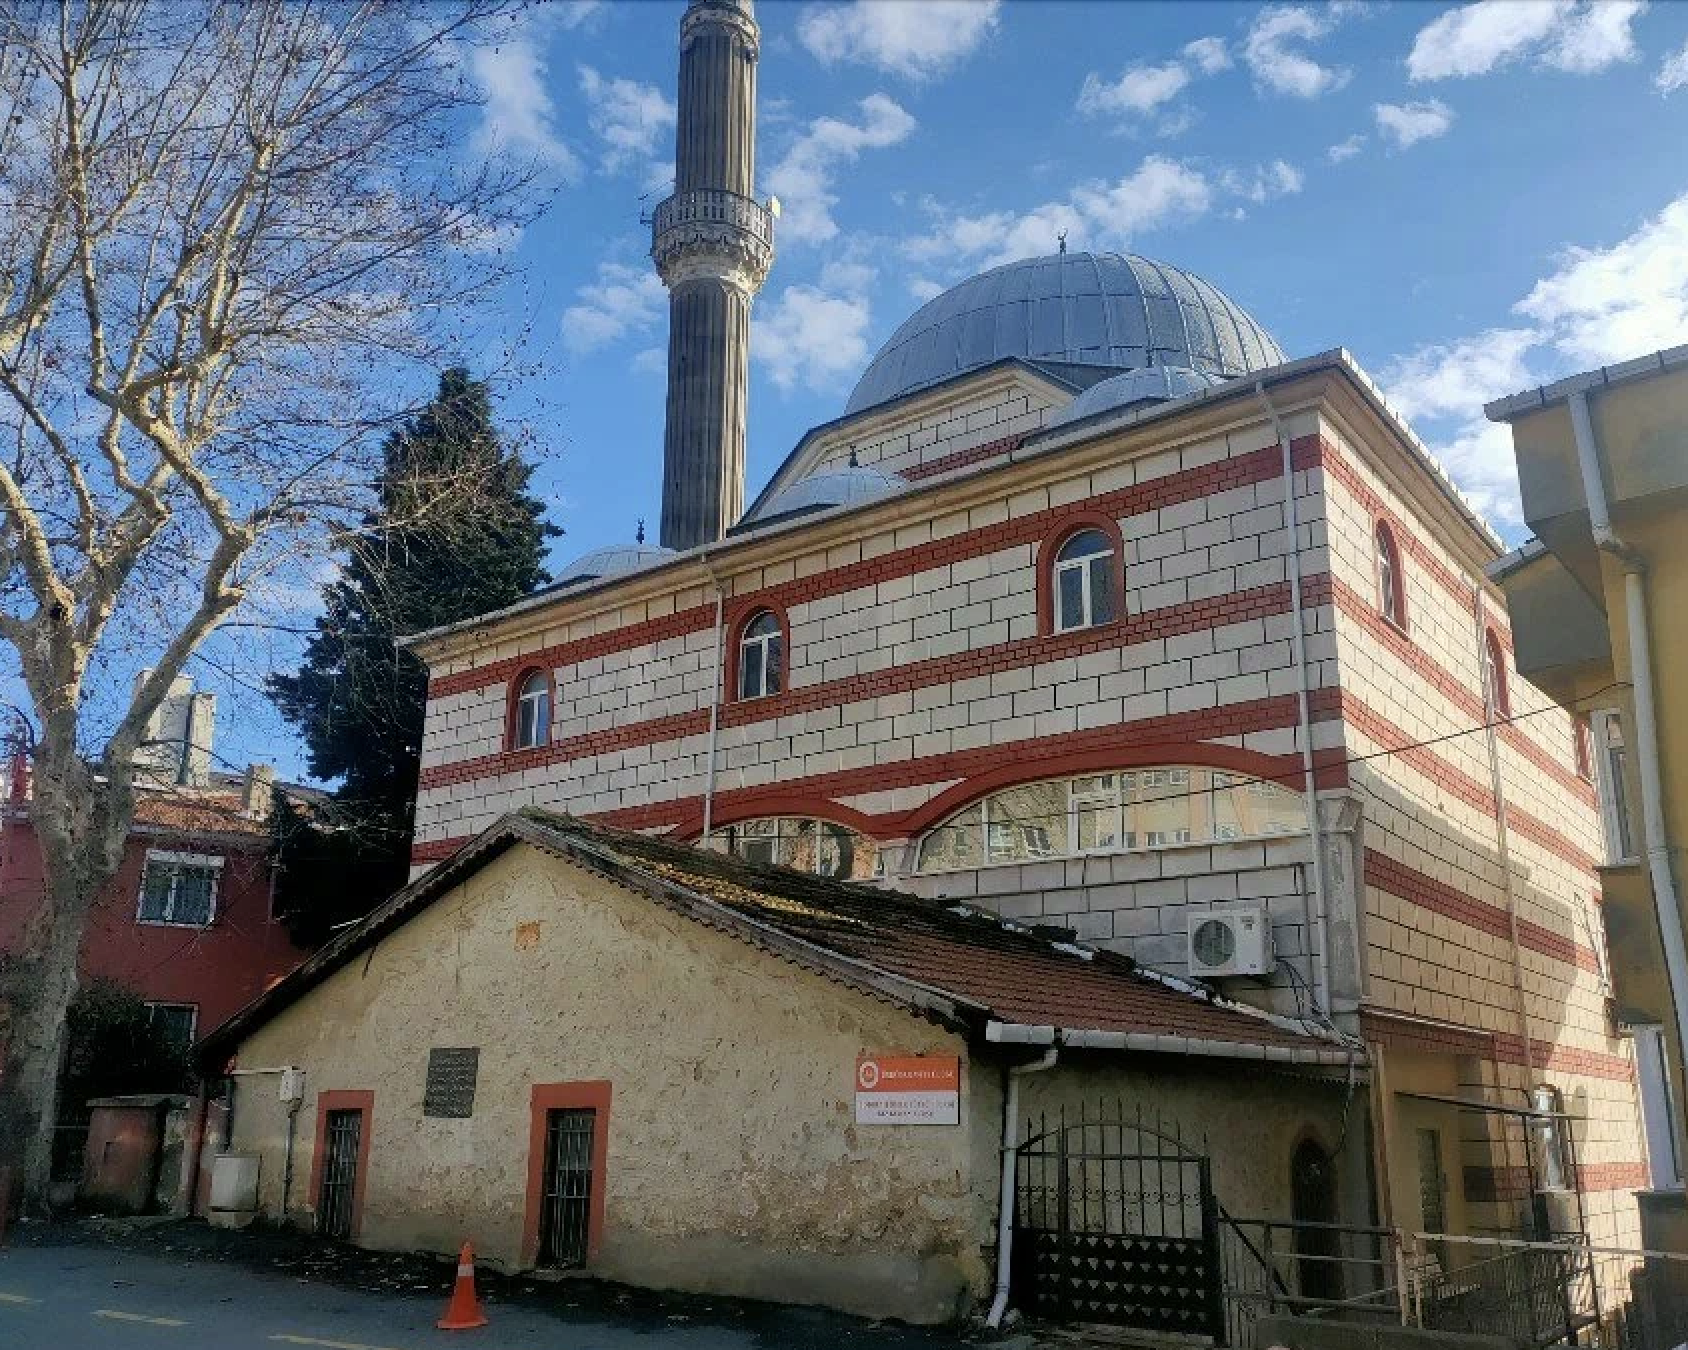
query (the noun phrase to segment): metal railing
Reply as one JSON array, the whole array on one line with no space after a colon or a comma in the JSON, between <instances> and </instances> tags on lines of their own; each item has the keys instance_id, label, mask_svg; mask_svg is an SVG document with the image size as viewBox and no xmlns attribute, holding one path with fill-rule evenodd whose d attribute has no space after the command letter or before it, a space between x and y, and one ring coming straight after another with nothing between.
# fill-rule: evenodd
<instances>
[{"instance_id":1,"label":"metal railing","mask_svg":"<svg viewBox=\"0 0 1688 1350\"><path fill-rule=\"evenodd\" d=\"M1238 1347L1255 1346L1254 1325L1263 1314L1288 1314L1340 1321L1401 1322L1404 1318L1400 1292L1405 1269L1395 1231L1381 1227L1222 1215L1220 1222L1227 1344Z\"/></svg>"}]
</instances>

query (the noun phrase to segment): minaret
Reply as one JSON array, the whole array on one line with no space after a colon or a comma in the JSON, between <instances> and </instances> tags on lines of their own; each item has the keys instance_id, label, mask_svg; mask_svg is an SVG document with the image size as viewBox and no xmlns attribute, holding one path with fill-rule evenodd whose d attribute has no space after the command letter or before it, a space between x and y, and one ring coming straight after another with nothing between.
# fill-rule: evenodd
<instances>
[{"instance_id":1,"label":"minaret","mask_svg":"<svg viewBox=\"0 0 1688 1350\"><path fill-rule=\"evenodd\" d=\"M759 35L751 0L691 0L681 22L675 192L653 212L651 257L670 295L668 380L660 543L679 551L717 540L737 520L743 509L750 308L773 260L773 215L754 198L755 101Z\"/></svg>"}]
</instances>

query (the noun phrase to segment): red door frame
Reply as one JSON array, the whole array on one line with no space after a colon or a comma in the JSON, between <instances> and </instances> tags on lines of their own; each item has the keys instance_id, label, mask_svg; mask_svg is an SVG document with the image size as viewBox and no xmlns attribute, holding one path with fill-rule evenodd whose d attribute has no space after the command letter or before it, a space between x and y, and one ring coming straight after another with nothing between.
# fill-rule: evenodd
<instances>
[{"instance_id":1,"label":"red door frame","mask_svg":"<svg viewBox=\"0 0 1688 1350\"><path fill-rule=\"evenodd\" d=\"M310 1180L309 1202L313 1215L319 1203L321 1176L324 1163L327 1117L331 1111L356 1110L361 1113L358 1160L349 1226L350 1238L355 1241L360 1236L364 1202L368 1178L368 1164L371 1142L374 1092L365 1090L327 1090L318 1093L315 1133Z\"/></svg>"},{"instance_id":2,"label":"red door frame","mask_svg":"<svg viewBox=\"0 0 1688 1350\"><path fill-rule=\"evenodd\" d=\"M605 1208L605 1182L612 1085L607 1079L565 1083L535 1084L532 1089L525 1214L522 1248L522 1266L531 1267L537 1259L544 1178L547 1116L551 1110L588 1109L595 1110L587 1250L588 1262L596 1257L601 1239Z\"/></svg>"}]
</instances>

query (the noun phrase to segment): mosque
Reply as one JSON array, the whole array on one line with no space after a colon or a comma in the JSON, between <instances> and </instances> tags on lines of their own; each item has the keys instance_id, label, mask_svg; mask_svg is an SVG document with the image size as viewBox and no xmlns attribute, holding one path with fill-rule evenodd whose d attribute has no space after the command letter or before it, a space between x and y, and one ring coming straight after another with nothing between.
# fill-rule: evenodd
<instances>
[{"instance_id":1,"label":"mosque","mask_svg":"<svg viewBox=\"0 0 1688 1350\"><path fill-rule=\"evenodd\" d=\"M411 886L218 1034L243 1059L300 1064L320 1092L316 1168L338 1113L364 1111L369 1242L454 1249L458 1231L411 1184L427 1047L478 1045L483 1104L449 1144L481 1169L453 1215L483 1214L489 1251L512 1266L544 1264L568 1113L593 1112L577 1261L620 1278L823 1302L929 1320L1000 1302L1068 1308L1049 1263L1051 1182L1027 1177L1062 1129L1100 1129L1117 1159L1203 1157L1219 1213L1437 1234L1581 1232L1596 1244L1634 1245L1646 1170L1631 1046L1613 1016L1598 911L1605 846L1585 731L1515 673L1504 601L1483 573L1501 544L1345 350L1293 357L1211 281L1140 255L1060 251L967 278L919 308L873 356L836 419L811 429L745 506L745 422L751 303L774 263L777 214L754 194L757 23L750 0L692 0L682 20L676 191L654 211L651 257L672 298L660 543L595 550L516 606L407 640L431 670ZM932 1087L959 1065L958 1112L876 1125L851 1070L891 1056ZM1105 1162L1096 1240L1144 1235ZM1364 1286L1361 1269L1302 1265L1288 1276L1310 1299ZM1306 1227L1293 1245L1303 1258L1357 1251ZM1118 1291L1088 1305L1090 1320L1132 1320ZM495 1094L521 1100L495 1143ZM265 1116L237 1115L261 1152ZM626 898L663 895L660 922ZM300 1215L328 1201L300 1187Z\"/></svg>"}]
</instances>

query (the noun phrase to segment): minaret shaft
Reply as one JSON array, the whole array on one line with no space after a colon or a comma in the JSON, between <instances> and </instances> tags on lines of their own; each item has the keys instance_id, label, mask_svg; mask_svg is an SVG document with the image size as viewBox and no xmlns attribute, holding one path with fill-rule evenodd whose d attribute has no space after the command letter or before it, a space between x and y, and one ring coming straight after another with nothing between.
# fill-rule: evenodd
<instances>
[{"instance_id":1,"label":"minaret shaft","mask_svg":"<svg viewBox=\"0 0 1688 1350\"><path fill-rule=\"evenodd\" d=\"M743 508L750 305L773 260L772 215L754 197L755 88L760 35L748 0L693 0L682 19L675 191L653 214L652 258L670 294L670 333L660 541L666 548L685 549L720 539Z\"/></svg>"}]
</instances>

